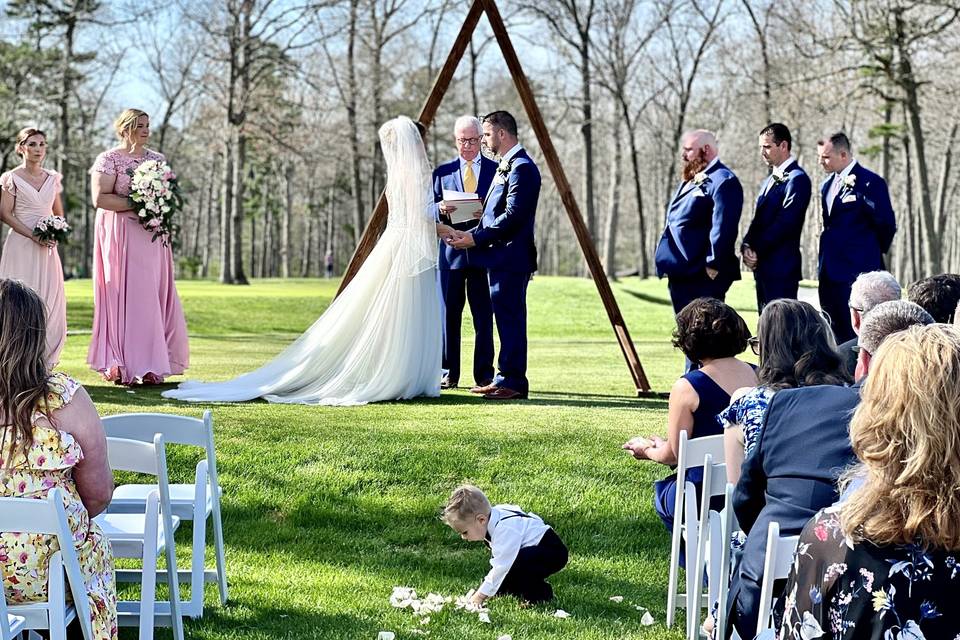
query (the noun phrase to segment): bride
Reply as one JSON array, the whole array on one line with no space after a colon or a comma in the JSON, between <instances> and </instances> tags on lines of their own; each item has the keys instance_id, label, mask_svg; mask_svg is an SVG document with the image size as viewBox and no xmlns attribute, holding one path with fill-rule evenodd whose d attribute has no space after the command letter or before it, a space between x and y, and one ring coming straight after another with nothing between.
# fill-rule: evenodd
<instances>
[{"instance_id":1,"label":"bride","mask_svg":"<svg viewBox=\"0 0 960 640\"><path fill-rule=\"evenodd\" d=\"M417 126L407 117L399 117L384 124L378 131L387 167L388 220L385 231L355 277L310 328L271 361L256 370L226 382L210 383L187 381L162 396L193 402L216 401L243 401L261 397L270 402L333 405L351 405L440 394L442 334L440 305L435 276L438 253L437 232L446 230L428 213L431 202L431 170Z\"/></svg>"}]
</instances>

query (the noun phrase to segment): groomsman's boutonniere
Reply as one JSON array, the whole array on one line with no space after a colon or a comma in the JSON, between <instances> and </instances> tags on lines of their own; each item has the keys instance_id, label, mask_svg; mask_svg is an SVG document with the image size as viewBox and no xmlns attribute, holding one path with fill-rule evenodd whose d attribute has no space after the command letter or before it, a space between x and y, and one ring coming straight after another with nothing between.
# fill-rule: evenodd
<instances>
[{"instance_id":1,"label":"groomsman's boutonniere","mask_svg":"<svg viewBox=\"0 0 960 640\"><path fill-rule=\"evenodd\" d=\"M779 167L775 167L772 171L772 176L774 184L780 184L786 182L787 178L786 174L783 169Z\"/></svg>"},{"instance_id":2,"label":"groomsman's boutonniere","mask_svg":"<svg viewBox=\"0 0 960 640\"><path fill-rule=\"evenodd\" d=\"M698 172L693 178L693 182L695 186L700 187L704 185L708 180L708 175L704 172Z\"/></svg>"},{"instance_id":3,"label":"groomsman's boutonniere","mask_svg":"<svg viewBox=\"0 0 960 640\"><path fill-rule=\"evenodd\" d=\"M844 177L842 183L844 187L852 189L856 186L856 176L851 173Z\"/></svg>"}]
</instances>

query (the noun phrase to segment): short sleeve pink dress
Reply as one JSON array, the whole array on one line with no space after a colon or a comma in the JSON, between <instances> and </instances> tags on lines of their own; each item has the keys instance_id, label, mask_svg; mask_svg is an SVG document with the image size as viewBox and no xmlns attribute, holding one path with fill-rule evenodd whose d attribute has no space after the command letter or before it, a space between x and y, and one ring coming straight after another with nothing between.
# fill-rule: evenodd
<instances>
[{"instance_id":1,"label":"short sleeve pink dress","mask_svg":"<svg viewBox=\"0 0 960 640\"><path fill-rule=\"evenodd\" d=\"M57 251L39 245L32 239L10 229L0 259L0 278L19 280L39 294L46 307L47 324L46 333L46 356L48 368L53 368L59 361L65 342L67 328L63 273L61 262ZM52 215L54 199L61 190L61 175L55 171L43 169L47 176L39 190L13 171L0 174L0 189L16 197L13 213L27 228L34 229L39 219Z\"/></svg>"},{"instance_id":2,"label":"short sleeve pink dress","mask_svg":"<svg viewBox=\"0 0 960 640\"><path fill-rule=\"evenodd\" d=\"M183 373L189 362L188 335L184 316L174 281L172 249L158 240L152 241L152 233L142 228L132 212L119 212L97 209L94 233L94 317L91 343L88 352L88 364L106 378L125 384L162 381L166 376ZM115 149L100 153L90 172L116 176L114 194L125 197L130 193L131 176L127 173L146 160L163 160L163 155L149 150L141 157L132 156L121 150Z\"/></svg>"}]
</instances>

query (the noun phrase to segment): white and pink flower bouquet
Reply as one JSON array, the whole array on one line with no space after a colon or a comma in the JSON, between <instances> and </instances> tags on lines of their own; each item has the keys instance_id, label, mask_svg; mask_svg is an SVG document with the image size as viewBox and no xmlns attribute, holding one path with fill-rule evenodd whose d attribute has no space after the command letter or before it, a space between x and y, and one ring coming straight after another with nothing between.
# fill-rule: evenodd
<instances>
[{"instance_id":1,"label":"white and pink flower bouquet","mask_svg":"<svg viewBox=\"0 0 960 640\"><path fill-rule=\"evenodd\" d=\"M184 203L176 175L166 162L149 159L127 173L131 176L131 188L129 197L133 204L141 226L153 234L152 241L159 239L166 245L170 244L178 229L175 218L182 208Z\"/></svg>"},{"instance_id":2,"label":"white and pink flower bouquet","mask_svg":"<svg viewBox=\"0 0 960 640\"><path fill-rule=\"evenodd\" d=\"M42 242L47 243L66 243L71 229L65 219L56 215L49 215L40 219L37 223L32 232L33 236ZM52 252L52 246L49 246L49 252Z\"/></svg>"}]
</instances>

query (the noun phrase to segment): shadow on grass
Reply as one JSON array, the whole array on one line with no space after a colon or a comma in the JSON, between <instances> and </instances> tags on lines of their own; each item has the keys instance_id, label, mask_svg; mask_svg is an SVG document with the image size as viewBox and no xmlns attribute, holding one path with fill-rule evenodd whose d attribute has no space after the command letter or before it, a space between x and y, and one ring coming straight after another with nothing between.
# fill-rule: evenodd
<instances>
[{"instance_id":1,"label":"shadow on grass","mask_svg":"<svg viewBox=\"0 0 960 640\"><path fill-rule=\"evenodd\" d=\"M625 288L619 290L642 301L664 306L672 306L672 302L669 299L640 292Z\"/></svg>"}]
</instances>

